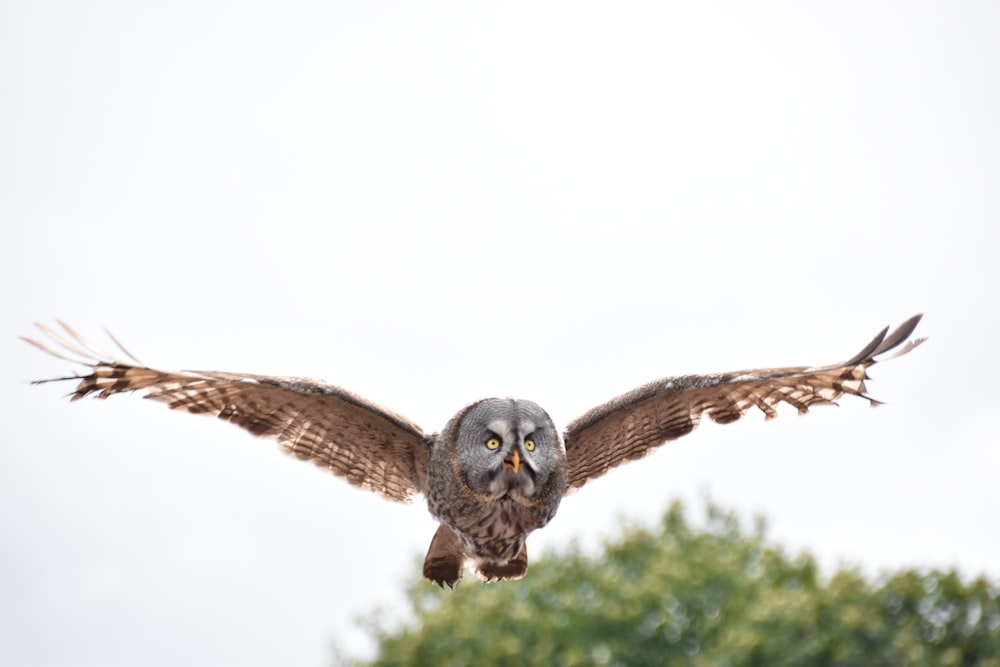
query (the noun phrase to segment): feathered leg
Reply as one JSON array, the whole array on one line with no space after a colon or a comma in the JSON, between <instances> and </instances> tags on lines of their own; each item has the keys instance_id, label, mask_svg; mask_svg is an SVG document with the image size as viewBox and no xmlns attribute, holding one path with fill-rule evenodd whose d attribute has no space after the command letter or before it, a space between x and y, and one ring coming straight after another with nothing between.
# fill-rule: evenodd
<instances>
[{"instance_id":1,"label":"feathered leg","mask_svg":"<svg viewBox=\"0 0 1000 667\"><path fill-rule=\"evenodd\" d=\"M484 561L476 564L476 571L483 580L488 581L508 580L519 579L525 576L528 565L528 559L526 549L526 545L523 545L515 558L505 563Z\"/></svg>"},{"instance_id":2,"label":"feathered leg","mask_svg":"<svg viewBox=\"0 0 1000 667\"><path fill-rule=\"evenodd\" d=\"M452 588L461 580L466 559L461 542L455 533L444 524L440 524L432 539L423 567L423 576L442 587L446 584Z\"/></svg>"}]
</instances>

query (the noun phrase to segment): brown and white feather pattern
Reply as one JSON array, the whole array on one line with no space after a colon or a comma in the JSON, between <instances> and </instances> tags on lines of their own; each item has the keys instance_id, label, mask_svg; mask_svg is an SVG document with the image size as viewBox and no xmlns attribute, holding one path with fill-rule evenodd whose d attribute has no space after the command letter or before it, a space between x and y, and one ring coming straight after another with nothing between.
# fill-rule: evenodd
<instances>
[{"instance_id":1,"label":"brown and white feather pattern","mask_svg":"<svg viewBox=\"0 0 1000 667\"><path fill-rule=\"evenodd\" d=\"M481 577L488 580L518 578L527 571L526 536L552 519L563 495L625 462L640 458L662 444L693 431L704 414L718 423L733 423L755 406L769 419L776 416L778 403L785 402L804 414L812 405L833 403L845 393L877 402L866 394L867 368L892 349L898 357L920 344L923 339L907 341L921 318L918 314L890 334L886 328L849 361L822 367L794 367L666 378L644 385L592 409L569 425L562 440L544 409L521 399L484 399L462 409L438 435L428 435L403 417L336 386L309 379L215 372L163 371L145 366L118 344L130 361L122 361L92 345L63 323L60 330L37 325L62 352L32 339L25 339L45 352L87 366L87 374L57 380L78 380L72 400L91 395L102 399L117 393L139 391L173 409L219 417L260 436L275 438L286 452L326 469L354 484L402 502L419 492L427 496L429 510L441 523L425 559L424 575L435 582L454 586L461 578L465 561L470 560ZM503 448L488 445L504 440Z\"/></svg>"},{"instance_id":2,"label":"brown and white feather pattern","mask_svg":"<svg viewBox=\"0 0 1000 667\"><path fill-rule=\"evenodd\" d=\"M625 462L643 457L661 444L692 432L704 414L716 422L725 424L738 420L752 407L760 409L768 420L777 416L776 406L783 401L805 414L812 405L833 404L845 393L865 398L874 406L880 402L866 395L867 368L875 363L878 356L898 347L909 338L922 316L917 315L905 322L889 335L887 327L856 355L847 361L823 367L794 367L750 370L711 375L694 375L665 378L637 388L589 411L568 425L565 436L568 463L567 490L573 490ZM895 356L905 354L925 340L915 338L899 349Z\"/></svg>"},{"instance_id":3,"label":"brown and white feather pattern","mask_svg":"<svg viewBox=\"0 0 1000 667\"><path fill-rule=\"evenodd\" d=\"M417 426L404 418L336 386L309 379L203 371L161 371L136 363L119 361L88 343L67 325L59 323L72 340L44 325L37 326L73 357L64 355L31 338L24 339L50 354L89 366L90 374L82 375L71 397L72 401L91 395L104 399L116 393L146 391L145 398L164 402L172 409L217 417L236 424L255 435L277 439L285 452L328 470L358 487L373 490L392 500L403 501L426 491L430 441Z\"/></svg>"}]
</instances>

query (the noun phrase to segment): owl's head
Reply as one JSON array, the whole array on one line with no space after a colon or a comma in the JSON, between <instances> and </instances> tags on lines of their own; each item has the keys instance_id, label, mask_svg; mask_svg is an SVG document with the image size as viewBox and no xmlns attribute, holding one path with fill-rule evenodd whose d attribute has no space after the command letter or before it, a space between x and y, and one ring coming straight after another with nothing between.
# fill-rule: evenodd
<instances>
[{"instance_id":1,"label":"owl's head","mask_svg":"<svg viewBox=\"0 0 1000 667\"><path fill-rule=\"evenodd\" d=\"M514 499L530 502L555 494L560 497L565 484L566 470L566 457L563 442L549 415L535 403L523 400L490 398L475 403L460 416L454 436L455 462L466 483L474 492L496 498L508 494Z\"/></svg>"}]
</instances>

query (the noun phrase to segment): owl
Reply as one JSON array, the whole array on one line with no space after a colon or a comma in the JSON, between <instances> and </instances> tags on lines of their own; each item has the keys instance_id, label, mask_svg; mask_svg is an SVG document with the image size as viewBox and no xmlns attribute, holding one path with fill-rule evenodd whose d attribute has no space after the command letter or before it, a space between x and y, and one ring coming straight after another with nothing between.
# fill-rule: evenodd
<instances>
[{"instance_id":1,"label":"owl","mask_svg":"<svg viewBox=\"0 0 1000 667\"><path fill-rule=\"evenodd\" d=\"M802 415L813 405L833 403L845 393L879 403L866 394L867 368L892 349L898 357L924 342L922 338L909 340L921 317L917 314L890 333L887 327L848 361L824 366L759 369L716 374L668 377L648 383L589 410L560 431L543 408L529 400L490 397L465 406L437 433L428 433L404 417L337 386L310 379L209 371L163 371L143 365L112 337L124 357L106 354L60 321L61 330L37 325L62 351L27 337L25 341L62 359L86 366L86 373L36 382L78 380L70 400L138 391L177 410L213 416L234 423L253 434L276 439L285 452L328 470L353 485L377 492L389 500L405 502L421 493L429 511L439 523L424 561L423 576L437 584L453 587L461 580L467 564L485 581L523 578L528 568L526 537L553 519L563 497L622 463L639 459L664 443L690 433L704 415L723 425L737 420L755 406L771 420L780 402L792 405Z\"/></svg>"}]
</instances>

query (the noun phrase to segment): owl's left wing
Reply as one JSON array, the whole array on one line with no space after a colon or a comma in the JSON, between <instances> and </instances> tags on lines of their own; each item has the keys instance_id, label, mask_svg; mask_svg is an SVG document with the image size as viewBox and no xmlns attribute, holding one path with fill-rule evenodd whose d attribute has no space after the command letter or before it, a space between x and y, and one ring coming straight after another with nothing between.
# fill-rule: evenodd
<instances>
[{"instance_id":1,"label":"owl's left wing","mask_svg":"<svg viewBox=\"0 0 1000 667\"><path fill-rule=\"evenodd\" d=\"M430 441L418 426L396 414L346 390L316 380L209 371L165 371L149 368L131 357L135 363L121 361L93 346L62 322L63 333L40 324L36 326L71 355L62 354L34 339L23 337L27 342L57 357L87 366L89 374L38 381L79 380L70 400L92 395L102 399L121 392L145 391L144 397L166 403L172 409L218 417L237 425L257 436L275 438L286 453L326 469L356 486L374 491L392 500L403 501L426 491Z\"/></svg>"},{"instance_id":2,"label":"owl's left wing","mask_svg":"<svg viewBox=\"0 0 1000 667\"><path fill-rule=\"evenodd\" d=\"M568 464L567 491L578 488L620 464L643 457L658 446L691 432L698 424L703 413L722 425L738 420L752 407L760 408L767 420L777 416L775 408L782 401L794 406L802 415L814 404L832 404L845 393L868 399L873 406L880 403L865 394L866 369L875 363L878 357L907 341L922 316L916 315L905 322L890 334L887 327L856 355L847 361L823 367L795 367L750 370L712 375L665 378L639 387L591 410L569 424L564 435ZM892 356L904 355L926 339L920 338L908 342Z\"/></svg>"}]
</instances>

